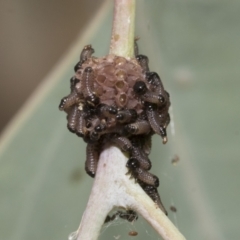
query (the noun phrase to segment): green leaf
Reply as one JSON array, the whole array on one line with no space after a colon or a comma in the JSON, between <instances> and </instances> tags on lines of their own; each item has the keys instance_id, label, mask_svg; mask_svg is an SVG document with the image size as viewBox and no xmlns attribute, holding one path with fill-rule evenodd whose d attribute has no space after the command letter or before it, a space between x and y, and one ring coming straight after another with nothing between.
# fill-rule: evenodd
<instances>
[{"instance_id":1,"label":"green leaf","mask_svg":"<svg viewBox=\"0 0 240 240\"><path fill-rule=\"evenodd\" d=\"M140 52L149 56L151 70L158 72L171 96L172 108L172 124L168 129L169 141L167 145L162 145L160 137L154 136L153 150L150 156L153 164L152 172L160 177L159 191L170 218L187 238L196 240L209 239L238 239L240 235L239 221L240 207L239 181L240 155L239 147L240 137L239 121L240 117L239 102L240 75L239 60L240 52L239 11L240 3L236 1L182 1L143 1L137 1L136 24L136 35L140 37L139 44ZM16 240L45 239L67 239L68 235L77 228L85 208L93 180L84 172L85 152L85 143L67 130L65 115L57 109L60 99L69 93L69 80L73 73L73 68L84 45L91 43L96 52L96 56L107 55L110 40L112 13L112 5L106 2L87 28L70 48L15 118L1 137L0 148L0 239ZM104 230L99 239L114 239L120 234L120 239L133 239L127 233L132 230L139 232L136 239L160 239L141 217L133 226L128 223L119 221ZM171 162L176 154L180 160L175 166ZM170 206L175 206L178 212L171 212Z\"/></svg>"}]
</instances>

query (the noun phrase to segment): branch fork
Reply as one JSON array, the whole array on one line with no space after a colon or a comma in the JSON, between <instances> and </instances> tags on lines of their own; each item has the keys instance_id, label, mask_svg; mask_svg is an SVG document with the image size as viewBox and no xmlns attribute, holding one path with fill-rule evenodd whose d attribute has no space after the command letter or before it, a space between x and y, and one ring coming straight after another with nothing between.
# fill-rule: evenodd
<instances>
[{"instance_id":1,"label":"branch fork","mask_svg":"<svg viewBox=\"0 0 240 240\"><path fill-rule=\"evenodd\" d=\"M162 211L134 180L127 175L126 163L128 159L116 146L107 146L100 155L96 174L89 200L78 230L69 236L69 240L97 240L106 217L111 210L118 207L126 209L131 209L137 212L144 217L157 232L161 235L164 240L185 240L184 236L179 231ZM129 59L134 56L134 29L135 7L135 0L115 0L114 17L110 50L110 54L121 56Z\"/></svg>"}]
</instances>

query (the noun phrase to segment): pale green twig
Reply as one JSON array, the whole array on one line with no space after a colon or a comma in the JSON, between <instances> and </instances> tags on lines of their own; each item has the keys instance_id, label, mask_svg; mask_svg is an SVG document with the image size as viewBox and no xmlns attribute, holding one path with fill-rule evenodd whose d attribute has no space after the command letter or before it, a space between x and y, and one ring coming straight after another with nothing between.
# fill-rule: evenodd
<instances>
[{"instance_id":1,"label":"pale green twig","mask_svg":"<svg viewBox=\"0 0 240 240\"><path fill-rule=\"evenodd\" d=\"M114 55L126 57L126 58L133 57L134 53L134 33L135 27L134 29L135 23L135 0L115 0L114 11L114 15L112 31L110 49L110 54L114 54Z\"/></svg>"}]
</instances>

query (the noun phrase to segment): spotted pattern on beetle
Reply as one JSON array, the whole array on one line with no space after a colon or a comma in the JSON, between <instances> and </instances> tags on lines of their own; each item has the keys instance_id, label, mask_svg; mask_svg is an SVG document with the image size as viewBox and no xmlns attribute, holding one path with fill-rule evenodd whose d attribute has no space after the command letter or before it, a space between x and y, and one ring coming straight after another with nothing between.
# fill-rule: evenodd
<instances>
[{"instance_id":1,"label":"spotted pattern on beetle","mask_svg":"<svg viewBox=\"0 0 240 240\"><path fill-rule=\"evenodd\" d=\"M164 145L167 141L167 134L166 129L170 121L170 117L168 112L170 105L170 94L165 90L159 75L155 72L150 72L148 64L149 61L147 56L138 54L138 47L135 40L135 58L127 59L123 57L112 55L108 55L102 58L93 57L94 50L91 45L86 45L81 52L79 62L74 66L75 74L70 80L70 94L63 98L60 103L59 110L67 112L67 126L70 131L83 139L87 143L85 169L88 175L94 177L96 172L99 156L105 144L110 143L117 146L124 152L128 152L130 157L126 165L130 178L134 178L135 180L158 206L167 214L157 190L159 183L158 177L149 172L152 165L148 157L151 149L151 138L155 133L161 136Z\"/></svg>"}]
</instances>

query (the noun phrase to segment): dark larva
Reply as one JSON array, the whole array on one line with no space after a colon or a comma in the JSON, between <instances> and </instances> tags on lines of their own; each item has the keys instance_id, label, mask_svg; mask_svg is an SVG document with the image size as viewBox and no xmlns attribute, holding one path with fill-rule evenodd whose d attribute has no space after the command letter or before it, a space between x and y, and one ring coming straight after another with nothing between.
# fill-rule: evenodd
<instances>
[{"instance_id":1,"label":"dark larva","mask_svg":"<svg viewBox=\"0 0 240 240\"><path fill-rule=\"evenodd\" d=\"M137 42L139 38L135 38L134 41L134 54L136 58L139 53L139 50Z\"/></svg>"},{"instance_id":2,"label":"dark larva","mask_svg":"<svg viewBox=\"0 0 240 240\"><path fill-rule=\"evenodd\" d=\"M90 46L92 45L86 45L83 49L80 55L80 59L78 63L75 65L74 70L76 72L80 69L81 69L83 63L88 59L89 59L94 52L94 49Z\"/></svg>"},{"instance_id":3,"label":"dark larva","mask_svg":"<svg viewBox=\"0 0 240 240\"><path fill-rule=\"evenodd\" d=\"M137 178L142 181L149 185L151 185L157 188L159 185L159 181L158 177L157 177L149 172L143 169L139 168L135 169L135 171L136 175L137 173Z\"/></svg>"},{"instance_id":4,"label":"dark larva","mask_svg":"<svg viewBox=\"0 0 240 240\"><path fill-rule=\"evenodd\" d=\"M161 80L159 76L156 72L149 72L146 74L146 78L147 80L150 84L150 90L154 92L155 94L159 95L162 100L161 99L163 105L163 102L168 108L170 104L169 99L169 93L164 90L164 87ZM168 109L167 110L168 112Z\"/></svg>"},{"instance_id":5,"label":"dark larva","mask_svg":"<svg viewBox=\"0 0 240 240\"><path fill-rule=\"evenodd\" d=\"M82 62L87 60L87 59L91 57L91 56L94 52L94 50L91 45L86 45L83 49L80 56L80 61L82 61Z\"/></svg>"},{"instance_id":6,"label":"dark larva","mask_svg":"<svg viewBox=\"0 0 240 240\"><path fill-rule=\"evenodd\" d=\"M88 143L87 145L86 152L87 158L86 156L85 169L86 171L89 176L94 177L97 169L97 165L99 156L99 152L98 145L97 145L93 143Z\"/></svg>"},{"instance_id":7,"label":"dark larva","mask_svg":"<svg viewBox=\"0 0 240 240\"><path fill-rule=\"evenodd\" d=\"M126 110L122 110L118 111L117 116L116 114L116 118L117 122L121 123L125 123L134 122L137 118L137 112L133 109L124 109Z\"/></svg>"},{"instance_id":8,"label":"dark larva","mask_svg":"<svg viewBox=\"0 0 240 240\"><path fill-rule=\"evenodd\" d=\"M142 68L144 73L149 71L148 63L149 61L147 56L143 55L137 55L136 58Z\"/></svg>"},{"instance_id":9,"label":"dark larva","mask_svg":"<svg viewBox=\"0 0 240 240\"><path fill-rule=\"evenodd\" d=\"M97 105L99 103L99 99L95 94L93 90L94 90L94 73L92 68L90 67L86 67L83 73L83 77L81 89L85 98L86 98L86 101L94 105Z\"/></svg>"},{"instance_id":10,"label":"dark larva","mask_svg":"<svg viewBox=\"0 0 240 240\"><path fill-rule=\"evenodd\" d=\"M164 145L167 141L167 137L166 130L164 127L164 122L161 122L161 120L157 111L156 107L152 104L148 104L146 108L146 112L148 119L149 122L151 126L155 133L156 133L162 137Z\"/></svg>"},{"instance_id":11,"label":"dark larva","mask_svg":"<svg viewBox=\"0 0 240 240\"><path fill-rule=\"evenodd\" d=\"M79 137L83 137L86 133L86 127L85 129L86 123L86 119L85 121L84 115L85 115L83 111L81 111L80 110L79 115L77 122L76 129L76 133Z\"/></svg>"},{"instance_id":12,"label":"dark larva","mask_svg":"<svg viewBox=\"0 0 240 240\"><path fill-rule=\"evenodd\" d=\"M152 135L151 133L149 134L146 136L145 135L143 146L143 150L145 154L149 155L151 150L152 145L152 141L151 140Z\"/></svg>"},{"instance_id":13,"label":"dark larva","mask_svg":"<svg viewBox=\"0 0 240 240\"><path fill-rule=\"evenodd\" d=\"M119 136L113 136L108 139L113 143L117 145L117 147L119 147L122 151L126 152L131 150L132 146L132 145L129 139L125 137Z\"/></svg>"},{"instance_id":14,"label":"dark larva","mask_svg":"<svg viewBox=\"0 0 240 240\"><path fill-rule=\"evenodd\" d=\"M160 106L164 104L165 102L165 97L164 99L163 95L153 92L149 91L146 92L146 93L140 96L140 97L143 101L159 105Z\"/></svg>"},{"instance_id":15,"label":"dark larva","mask_svg":"<svg viewBox=\"0 0 240 240\"><path fill-rule=\"evenodd\" d=\"M156 72L149 72L146 74L146 78L149 83L155 88L153 89L160 89L164 90L164 88L161 80L159 76Z\"/></svg>"},{"instance_id":16,"label":"dark larva","mask_svg":"<svg viewBox=\"0 0 240 240\"><path fill-rule=\"evenodd\" d=\"M146 185L144 182L140 182L139 180L139 183L143 189L149 196L158 206L167 216L168 214L162 203L161 199L159 195L156 187L150 185Z\"/></svg>"},{"instance_id":17,"label":"dark larva","mask_svg":"<svg viewBox=\"0 0 240 240\"><path fill-rule=\"evenodd\" d=\"M152 165L151 166L151 162L147 156L143 153L142 149L141 149L137 147L133 147L132 149L131 156L132 157L137 159L139 163L140 167L141 168L145 170L150 170Z\"/></svg>"},{"instance_id":18,"label":"dark larva","mask_svg":"<svg viewBox=\"0 0 240 240\"><path fill-rule=\"evenodd\" d=\"M99 117L112 117L116 115L117 114L117 110L114 106L110 106L105 104L100 104L97 109L97 113L101 116Z\"/></svg>"},{"instance_id":19,"label":"dark larva","mask_svg":"<svg viewBox=\"0 0 240 240\"><path fill-rule=\"evenodd\" d=\"M146 153L144 152L143 145L144 145L146 141L144 137L142 135L138 137L132 137L131 140L132 146L131 157L137 159L138 163L139 163L139 167L145 170L150 170L151 168L151 162L148 157Z\"/></svg>"},{"instance_id":20,"label":"dark larva","mask_svg":"<svg viewBox=\"0 0 240 240\"><path fill-rule=\"evenodd\" d=\"M136 212L132 210L127 210L126 212L118 211L119 217L126 220L130 222L136 221L138 218L138 216Z\"/></svg>"},{"instance_id":21,"label":"dark larva","mask_svg":"<svg viewBox=\"0 0 240 240\"><path fill-rule=\"evenodd\" d=\"M145 170L141 168L140 169L140 164L138 160L135 158L130 158L125 166L129 168L129 173L130 173L132 177L134 177L136 181L139 180L140 180L145 183L152 186L157 187L159 186L159 180L156 176Z\"/></svg>"},{"instance_id":22,"label":"dark larva","mask_svg":"<svg viewBox=\"0 0 240 240\"><path fill-rule=\"evenodd\" d=\"M68 118L67 116L68 122L67 126L69 130L70 131L72 132L75 133L78 119L79 117L80 111L79 111L77 106L76 105L72 107L68 114Z\"/></svg>"},{"instance_id":23,"label":"dark larva","mask_svg":"<svg viewBox=\"0 0 240 240\"><path fill-rule=\"evenodd\" d=\"M127 135L132 134L130 135L134 134L132 135L148 134L151 130L151 127L148 121L144 120L140 121L135 121L137 122L129 124L125 126L124 125L123 132L123 133Z\"/></svg>"},{"instance_id":24,"label":"dark larva","mask_svg":"<svg viewBox=\"0 0 240 240\"><path fill-rule=\"evenodd\" d=\"M138 218L138 216L136 212L132 210L126 210L126 212L122 211L118 211L111 216L108 215L105 220L104 223L106 223L114 220L118 217L119 217L126 220L130 222L136 221Z\"/></svg>"},{"instance_id":25,"label":"dark larva","mask_svg":"<svg viewBox=\"0 0 240 240\"><path fill-rule=\"evenodd\" d=\"M80 100L78 95L76 91L72 91L70 94L62 99L59 105L59 110L65 110L73 105L78 103L79 101Z\"/></svg>"},{"instance_id":26,"label":"dark larva","mask_svg":"<svg viewBox=\"0 0 240 240\"><path fill-rule=\"evenodd\" d=\"M75 77L72 77L70 80L70 86L71 92L74 91L76 84L79 83L80 80Z\"/></svg>"},{"instance_id":27,"label":"dark larva","mask_svg":"<svg viewBox=\"0 0 240 240\"><path fill-rule=\"evenodd\" d=\"M169 126L170 120L170 115L167 113L166 113L164 118L165 122L164 120L165 124L164 122L164 128L167 128L168 124ZM160 114L160 116L161 116L161 115Z\"/></svg>"}]
</instances>

